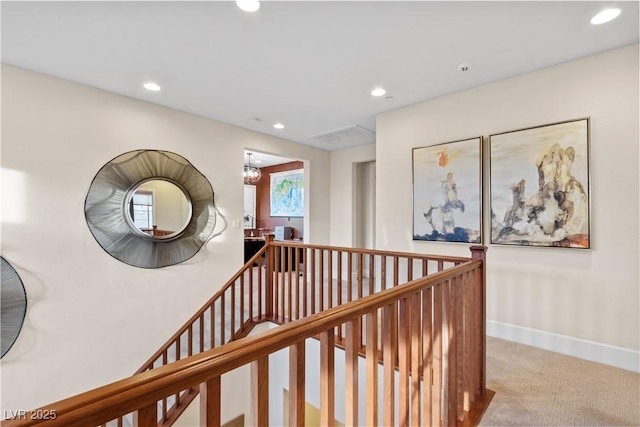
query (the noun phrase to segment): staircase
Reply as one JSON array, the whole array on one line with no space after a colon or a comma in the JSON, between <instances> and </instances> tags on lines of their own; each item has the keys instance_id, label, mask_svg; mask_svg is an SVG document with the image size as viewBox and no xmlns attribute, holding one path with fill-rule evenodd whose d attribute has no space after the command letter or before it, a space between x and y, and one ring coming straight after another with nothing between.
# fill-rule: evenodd
<instances>
[{"instance_id":1,"label":"staircase","mask_svg":"<svg viewBox=\"0 0 640 427\"><path fill-rule=\"evenodd\" d=\"M269 425L268 356L277 351L289 347L289 425L304 425L305 389L305 339L319 339L321 351L321 425L333 425L335 418L335 381L345 382L345 425L475 425L492 397L485 385L485 247L475 245L467 258L276 242L269 238L265 245L131 377L41 408L57 415L54 420L4 420L2 426L29 426L44 423L53 426L170 426L200 393L200 426L221 426L221 375L243 365L254 364L257 372L256 420L259 426ZM358 359L363 357L366 364L366 401L358 402ZM345 379L335 377L335 346L345 350ZM280 326L251 337L247 336L254 326L267 320ZM358 407L366 407L364 420L358 420ZM380 392L386 404L379 409Z\"/></svg>"}]
</instances>

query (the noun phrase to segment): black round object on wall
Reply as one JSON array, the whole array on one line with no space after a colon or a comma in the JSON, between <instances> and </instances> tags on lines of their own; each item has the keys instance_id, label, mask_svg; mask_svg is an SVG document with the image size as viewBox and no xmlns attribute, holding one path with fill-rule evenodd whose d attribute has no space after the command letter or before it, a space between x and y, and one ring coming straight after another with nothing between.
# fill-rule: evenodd
<instances>
[{"instance_id":1,"label":"black round object on wall","mask_svg":"<svg viewBox=\"0 0 640 427\"><path fill-rule=\"evenodd\" d=\"M26 293L21 279L15 269L6 261L4 257L0 257L1 263L1 274L0 278L1 286L0 329L1 329L1 357L4 357L16 341L25 319L27 302Z\"/></svg>"}]
</instances>

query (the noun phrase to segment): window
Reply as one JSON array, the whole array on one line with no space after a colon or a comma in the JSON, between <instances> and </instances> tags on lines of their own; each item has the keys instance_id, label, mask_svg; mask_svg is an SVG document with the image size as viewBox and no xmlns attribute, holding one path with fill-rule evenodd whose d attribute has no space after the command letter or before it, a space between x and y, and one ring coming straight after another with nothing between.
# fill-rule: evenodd
<instances>
[{"instance_id":1,"label":"window","mask_svg":"<svg viewBox=\"0 0 640 427\"><path fill-rule=\"evenodd\" d=\"M256 185L244 185L244 229L254 229L258 228L256 216Z\"/></svg>"},{"instance_id":2,"label":"window","mask_svg":"<svg viewBox=\"0 0 640 427\"><path fill-rule=\"evenodd\" d=\"M151 229L153 225L153 192L151 191L142 190L138 189L131 198L130 207L130 214L135 226L142 230L147 229Z\"/></svg>"}]
</instances>

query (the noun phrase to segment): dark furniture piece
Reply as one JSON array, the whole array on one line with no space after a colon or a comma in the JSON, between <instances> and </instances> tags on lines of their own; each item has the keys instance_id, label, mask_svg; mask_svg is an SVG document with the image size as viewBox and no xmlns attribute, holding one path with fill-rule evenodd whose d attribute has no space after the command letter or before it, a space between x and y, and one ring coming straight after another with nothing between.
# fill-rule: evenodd
<instances>
[{"instance_id":1,"label":"dark furniture piece","mask_svg":"<svg viewBox=\"0 0 640 427\"><path fill-rule=\"evenodd\" d=\"M265 245L265 241L262 239L244 239L244 262L246 263Z\"/></svg>"}]
</instances>

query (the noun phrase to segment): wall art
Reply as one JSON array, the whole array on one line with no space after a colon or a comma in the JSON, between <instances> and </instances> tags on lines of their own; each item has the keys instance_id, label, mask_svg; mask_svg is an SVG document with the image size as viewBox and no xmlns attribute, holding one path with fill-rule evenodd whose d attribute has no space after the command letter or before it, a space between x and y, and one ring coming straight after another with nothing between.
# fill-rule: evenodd
<instances>
[{"instance_id":1,"label":"wall art","mask_svg":"<svg viewBox=\"0 0 640 427\"><path fill-rule=\"evenodd\" d=\"M304 169L296 169L287 171L274 173L270 174L270 216L277 217L304 217Z\"/></svg>"},{"instance_id":2,"label":"wall art","mask_svg":"<svg viewBox=\"0 0 640 427\"><path fill-rule=\"evenodd\" d=\"M589 118L578 119L497 134L490 136L491 244L546 247L590 248L589 151Z\"/></svg>"},{"instance_id":3,"label":"wall art","mask_svg":"<svg viewBox=\"0 0 640 427\"><path fill-rule=\"evenodd\" d=\"M474 243L480 243L482 239L482 153L483 137L474 138L413 149L413 240Z\"/></svg>"},{"instance_id":4,"label":"wall art","mask_svg":"<svg viewBox=\"0 0 640 427\"><path fill-rule=\"evenodd\" d=\"M209 180L187 160L178 154L160 150L135 150L117 156L102 167L91 182L85 201L85 215L88 227L99 245L113 257L129 265L144 268L158 268L177 264L192 258L212 236L216 224L217 212L214 203L214 193ZM177 201L180 206L188 205L186 217L182 217L178 229L164 230L145 227L139 224L135 216L136 206L145 207L134 200L138 190L146 184L152 183L158 189L158 181L165 181L173 186L182 197ZM151 211L156 212L160 206L155 206ZM150 212L148 216L157 217L155 213Z\"/></svg>"}]
</instances>

